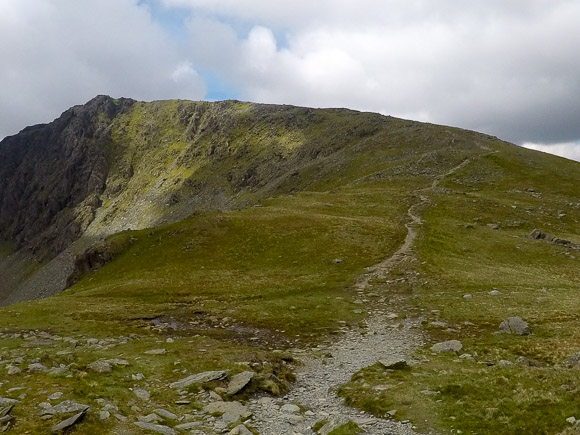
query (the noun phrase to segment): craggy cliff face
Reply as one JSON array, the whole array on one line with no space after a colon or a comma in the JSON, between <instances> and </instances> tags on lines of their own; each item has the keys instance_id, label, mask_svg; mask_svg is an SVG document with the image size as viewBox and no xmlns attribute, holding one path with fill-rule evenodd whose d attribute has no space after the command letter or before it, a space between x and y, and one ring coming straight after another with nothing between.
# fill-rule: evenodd
<instances>
[{"instance_id":1,"label":"craggy cliff face","mask_svg":"<svg viewBox=\"0 0 580 435\"><path fill-rule=\"evenodd\" d=\"M0 146L0 237L11 244L14 250L25 249L41 260L54 257L84 232L93 219L95 211L101 204L100 196L105 188L108 166L107 158L111 120L122 110L131 106L132 102L126 99L116 105L110 97L101 96L91 100L87 105L70 108L59 118L50 124L28 127L16 135L5 139Z\"/></svg>"}]
</instances>

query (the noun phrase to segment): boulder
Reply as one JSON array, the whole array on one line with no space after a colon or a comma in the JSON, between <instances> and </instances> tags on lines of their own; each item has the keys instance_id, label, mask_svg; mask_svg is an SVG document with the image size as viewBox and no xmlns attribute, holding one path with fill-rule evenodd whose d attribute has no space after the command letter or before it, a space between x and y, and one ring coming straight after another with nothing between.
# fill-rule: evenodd
<instances>
[{"instance_id":1,"label":"boulder","mask_svg":"<svg viewBox=\"0 0 580 435\"><path fill-rule=\"evenodd\" d=\"M499 327L499 333L505 333L519 335L521 336L528 335L532 332L531 328L528 323L521 318L522 317L515 316L509 317L502 322Z\"/></svg>"},{"instance_id":2,"label":"boulder","mask_svg":"<svg viewBox=\"0 0 580 435\"><path fill-rule=\"evenodd\" d=\"M382 365L385 369L394 370L400 370L405 368L409 366L408 365L405 359L389 357L389 358L382 359L378 360L378 363Z\"/></svg>"},{"instance_id":3,"label":"boulder","mask_svg":"<svg viewBox=\"0 0 580 435\"><path fill-rule=\"evenodd\" d=\"M229 432L228 431L228 435L252 435L252 433L245 425L241 424L237 426Z\"/></svg>"},{"instance_id":4,"label":"boulder","mask_svg":"<svg viewBox=\"0 0 580 435\"><path fill-rule=\"evenodd\" d=\"M102 360L97 360L87 365L87 369L91 370L97 373L104 373L112 371L112 366L109 362Z\"/></svg>"},{"instance_id":5,"label":"boulder","mask_svg":"<svg viewBox=\"0 0 580 435\"><path fill-rule=\"evenodd\" d=\"M145 401L149 401L150 399L150 393L147 391L143 389L139 388L135 388L134 387L133 392L140 400Z\"/></svg>"},{"instance_id":6,"label":"boulder","mask_svg":"<svg viewBox=\"0 0 580 435\"><path fill-rule=\"evenodd\" d=\"M430 350L434 352L445 352L456 353L460 351L463 347L461 342L457 340L447 340L449 341L440 342L433 345Z\"/></svg>"},{"instance_id":7,"label":"boulder","mask_svg":"<svg viewBox=\"0 0 580 435\"><path fill-rule=\"evenodd\" d=\"M232 395L236 394L246 387L250 383L253 378L255 373L252 371L245 371L232 376L226 392L227 395Z\"/></svg>"},{"instance_id":8,"label":"boulder","mask_svg":"<svg viewBox=\"0 0 580 435\"><path fill-rule=\"evenodd\" d=\"M280 409L280 410L282 413L291 414L295 414L300 412L300 407L294 404L284 404Z\"/></svg>"}]
</instances>

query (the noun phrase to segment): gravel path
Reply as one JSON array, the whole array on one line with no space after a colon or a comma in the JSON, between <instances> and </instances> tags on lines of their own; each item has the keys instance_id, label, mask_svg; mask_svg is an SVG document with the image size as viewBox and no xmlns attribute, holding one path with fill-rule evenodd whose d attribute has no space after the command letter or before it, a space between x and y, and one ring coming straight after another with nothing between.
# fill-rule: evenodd
<instances>
[{"instance_id":1,"label":"gravel path","mask_svg":"<svg viewBox=\"0 0 580 435\"><path fill-rule=\"evenodd\" d=\"M281 399L263 398L250 401L249 406L254 415L252 425L263 435L296 434L313 434L312 427L317 421L326 420L338 425L352 420L369 434L407 435L416 433L409 422L405 423L374 417L344 405L343 400L336 395L336 389L350 380L351 376L360 369L375 364L378 360L395 358L408 360L413 351L423 344L419 327L420 319L406 319L401 323L394 313L388 313L379 307L374 307L365 296L371 279L386 278L389 270L395 266L414 261L412 247L417 234L415 227L422 224L422 220L415 211L417 207L427 204L429 199L423 194L435 190L442 179L470 163L468 159L436 178L430 186L415 192L420 200L408 209L409 221L406 225L407 234L404 242L394 254L370 268L356 280L354 287L359 298L370 312L365 327L354 329L343 328L341 337L333 344L306 351L296 350L296 357L305 364L297 373L297 380L291 391ZM299 411L291 405L298 405L307 411Z\"/></svg>"},{"instance_id":2,"label":"gravel path","mask_svg":"<svg viewBox=\"0 0 580 435\"><path fill-rule=\"evenodd\" d=\"M422 341L412 321L405 321L403 328L385 313L377 313L369 318L365 329L344 330L344 335L332 346L320 346L315 350L298 357L305 365L297 372L297 381L291 391L281 400L266 398L251 401L249 407L255 415L251 424L263 435L288 434L312 434L312 425L321 420L326 420L341 424L352 420L369 434L383 434L406 435L415 433L410 425L389 420L376 418L344 405L342 399L336 396L335 391L339 386L349 381L352 374L365 367L375 364L377 360L389 357L406 358ZM293 413L288 411L287 404L296 404L310 410L304 413Z\"/></svg>"}]
</instances>

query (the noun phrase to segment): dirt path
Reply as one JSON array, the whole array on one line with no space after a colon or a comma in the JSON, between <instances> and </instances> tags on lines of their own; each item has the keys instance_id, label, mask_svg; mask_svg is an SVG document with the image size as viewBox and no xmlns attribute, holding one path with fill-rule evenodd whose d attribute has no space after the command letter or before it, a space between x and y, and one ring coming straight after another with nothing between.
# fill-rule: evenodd
<instances>
[{"instance_id":1,"label":"dirt path","mask_svg":"<svg viewBox=\"0 0 580 435\"><path fill-rule=\"evenodd\" d=\"M355 372L385 358L409 358L412 352L423 343L419 327L419 319L400 320L398 315L374 306L365 296L371 279L384 278L388 275L389 270L406 262L414 261L412 247L417 235L416 227L423 222L415 210L429 202L426 194L436 188L443 179L468 164L470 160L465 160L447 172L436 177L430 186L416 192L419 200L407 210L409 221L406 225L407 233L404 242L394 254L370 268L358 278L354 285L360 300L370 311L364 328L356 329L342 328L343 335L333 344L306 351L296 350L297 358L305 363L297 373L297 381L290 392L283 398L278 400L267 398L252 401L249 405L254 414L253 426L263 435L286 434L311 434L313 425L318 421L327 420L337 425L353 420L369 434L381 434L406 435L415 433L411 424L376 418L344 405L342 400L336 394L337 388L348 381ZM290 412L289 404L294 404L309 410L306 412Z\"/></svg>"}]
</instances>

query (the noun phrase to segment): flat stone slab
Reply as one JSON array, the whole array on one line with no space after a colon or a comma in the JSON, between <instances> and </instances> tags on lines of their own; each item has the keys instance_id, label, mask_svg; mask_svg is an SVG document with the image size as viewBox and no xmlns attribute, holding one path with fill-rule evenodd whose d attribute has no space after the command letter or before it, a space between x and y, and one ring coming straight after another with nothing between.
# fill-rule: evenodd
<instances>
[{"instance_id":1,"label":"flat stone slab","mask_svg":"<svg viewBox=\"0 0 580 435\"><path fill-rule=\"evenodd\" d=\"M66 400L54 406L47 407L41 411L41 415L45 415L47 414L51 415L62 414L66 414L76 412L86 412L90 407L90 406L69 400Z\"/></svg>"},{"instance_id":2,"label":"flat stone slab","mask_svg":"<svg viewBox=\"0 0 580 435\"><path fill-rule=\"evenodd\" d=\"M177 389L185 388L193 384L200 384L224 378L226 375L226 371L208 371L206 372L198 373L169 384L169 387Z\"/></svg>"},{"instance_id":3,"label":"flat stone slab","mask_svg":"<svg viewBox=\"0 0 580 435\"><path fill-rule=\"evenodd\" d=\"M51 429L54 432L58 432L66 429L72 426L81 421L85 414L86 414L86 410L84 410L68 418L53 426Z\"/></svg>"},{"instance_id":4,"label":"flat stone slab","mask_svg":"<svg viewBox=\"0 0 580 435\"><path fill-rule=\"evenodd\" d=\"M217 401L204 406L203 410L211 414L218 413L224 415L228 414L228 419L234 419L231 421L235 421L240 419L244 420L250 417L252 414L247 407L236 401L229 402Z\"/></svg>"}]
</instances>

